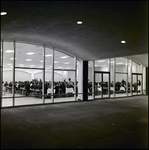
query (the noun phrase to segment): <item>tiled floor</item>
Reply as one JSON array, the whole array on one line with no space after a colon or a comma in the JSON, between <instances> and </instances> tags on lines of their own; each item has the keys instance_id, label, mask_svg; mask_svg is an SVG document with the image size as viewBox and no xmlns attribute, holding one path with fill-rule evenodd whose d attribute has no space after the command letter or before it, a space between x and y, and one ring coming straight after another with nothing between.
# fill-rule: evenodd
<instances>
[{"instance_id":1,"label":"tiled floor","mask_svg":"<svg viewBox=\"0 0 149 150\"><path fill-rule=\"evenodd\" d=\"M148 96L135 96L133 97L110 99L103 99L91 101L81 101L70 103L64 103L54 104L35 106L30 106L11 108L1 108L1 149L148 149Z\"/></svg>"}]
</instances>

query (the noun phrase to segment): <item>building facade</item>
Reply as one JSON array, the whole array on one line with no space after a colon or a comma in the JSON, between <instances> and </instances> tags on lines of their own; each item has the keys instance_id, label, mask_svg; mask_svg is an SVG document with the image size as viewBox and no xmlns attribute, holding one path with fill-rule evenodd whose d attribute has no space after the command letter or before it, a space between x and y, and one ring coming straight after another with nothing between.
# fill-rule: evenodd
<instances>
[{"instance_id":1,"label":"building facade","mask_svg":"<svg viewBox=\"0 0 149 150\"><path fill-rule=\"evenodd\" d=\"M142 95L147 95L147 68L140 63L126 57L109 58L105 59L84 61L70 54L67 54L62 50L45 45L40 45L32 43L27 43L19 41L15 41L1 40L1 62L0 66L1 74L1 81L0 85L1 91L0 95L1 99L1 107L10 107L26 105L48 104L53 103L64 102L93 100L98 99L122 97Z\"/></svg>"}]
</instances>

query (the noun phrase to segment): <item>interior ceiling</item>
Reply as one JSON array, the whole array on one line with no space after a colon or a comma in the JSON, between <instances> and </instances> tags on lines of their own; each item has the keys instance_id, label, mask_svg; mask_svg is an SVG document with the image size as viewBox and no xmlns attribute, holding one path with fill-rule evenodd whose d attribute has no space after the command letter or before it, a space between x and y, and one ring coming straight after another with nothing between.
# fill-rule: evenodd
<instances>
[{"instance_id":1,"label":"interior ceiling","mask_svg":"<svg viewBox=\"0 0 149 150\"><path fill-rule=\"evenodd\" d=\"M23 41L33 43L43 44L51 46L60 49L77 57L83 60L94 60L108 58L125 56L136 55L144 56L148 59L147 54L148 56L148 1L1 1L1 12L6 11L8 14L4 16L1 16L1 39L6 40L10 40ZM79 26L76 22L80 20L84 23ZM120 40L124 40L127 42L125 44L121 44ZM145 62L149 62L146 59ZM148 63L145 64L148 66Z\"/></svg>"}]
</instances>

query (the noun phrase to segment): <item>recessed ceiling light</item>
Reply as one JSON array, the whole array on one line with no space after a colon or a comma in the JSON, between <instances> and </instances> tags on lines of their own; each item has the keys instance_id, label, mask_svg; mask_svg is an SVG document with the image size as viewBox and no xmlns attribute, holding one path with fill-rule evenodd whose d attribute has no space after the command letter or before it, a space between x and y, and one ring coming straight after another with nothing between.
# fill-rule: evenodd
<instances>
[{"instance_id":1,"label":"recessed ceiling light","mask_svg":"<svg viewBox=\"0 0 149 150\"><path fill-rule=\"evenodd\" d=\"M126 41L122 40L121 43L126 43Z\"/></svg>"},{"instance_id":2,"label":"recessed ceiling light","mask_svg":"<svg viewBox=\"0 0 149 150\"><path fill-rule=\"evenodd\" d=\"M45 57L49 57L53 55L50 54L46 54L48 55L45 55Z\"/></svg>"},{"instance_id":3,"label":"recessed ceiling light","mask_svg":"<svg viewBox=\"0 0 149 150\"><path fill-rule=\"evenodd\" d=\"M43 62L43 60L38 61L41 62Z\"/></svg>"},{"instance_id":4,"label":"recessed ceiling light","mask_svg":"<svg viewBox=\"0 0 149 150\"><path fill-rule=\"evenodd\" d=\"M82 24L84 22L80 21L77 21L77 24Z\"/></svg>"},{"instance_id":5,"label":"recessed ceiling light","mask_svg":"<svg viewBox=\"0 0 149 150\"><path fill-rule=\"evenodd\" d=\"M6 12L1 12L1 15L6 15L8 13Z\"/></svg>"},{"instance_id":6,"label":"recessed ceiling light","mask_svg":"<svg viewBox=\"0 0 149 150\"><path fill-rule=\"evenodd\" d=\"M10 66L13 64L6 64Z\"/></svg>"},{"instance_id":7,"label":"recessed ceiling light","mask_svg":"<svg viewBox=\"0 0 149 150\"><path fill-rule=\"evenodd\" d=\"M14 58L10 58L12 61ZM16 59L17 58L15 58L15 59Z\"/></svg>"},{"instance_id":8,"label":"recessed ceiling light","mask_svg":"<svg viewBox=\"0 0 149 150\"><path fill-rule=\"evenodd\" d=\"M34 65L30 65L30 67L36 66Z\"/></svg>"},{"instance_id":9,"label":"recessed ceiling light","mask_svg":"<svg viewBox=\"0 0 149 150\"><path fill-rule=\"evenodd\" d=\"M95 65L95 67L98 66L100 65Z\"/></svg>"},{"instance_id":10,"label":"recessed ceiling light","mask_svg":"<svg viewBox=\"0 0 149 150\"><path fill-rule=\"evenodd\" d=\"M63 64L70 64L70 62L66 62Z\"/></svg>"},{"instance_id":11,"label":"recessed ceiling light","mask_svg":"<svg viewBox=\"0 0 149 150\"><path fill-rule=\"evenodd\" d=\"M69 58L69 56L63 56L59 58L65 58L63 59L68 58Z\"/></svg>"},{"instance_id":12,"label":"recessed ceiling light","mask_svg":"<svg viewBox=\"0 0 149 150\"><path fill-rule=\"evenodd\" d=\"M54 63L58 63L58 61L54 61Z\"/></svg>"},{"instance_id":13,"label":"recessed ceiling light","mask_svg":"<svg viewBox=\"0 0 149 150\"><path fill-rule=\"evenodd\" d=\"M14 53L14 50L7 50L4 52L9 53Z\"/></svg>"},{"instance_id":14,"label":"recessed ceiling light","mask_svg":"<svg viewBox=\"0 0 149 150\"><path fill-rule=\"evenodd\" d=\"M26 55L32 55L36 53L33 52L30 52L26 53Z\"/></svg>"},{"instance_id":15,"label":"recessed ceiling light","mask_svg":"<svg viewBox=\"0 0 149 150\"><path fill-rule=\"evenodd\" d=\"M25 59L25 61L32 61L32 59Z\"/></svg>"}]
</instances>

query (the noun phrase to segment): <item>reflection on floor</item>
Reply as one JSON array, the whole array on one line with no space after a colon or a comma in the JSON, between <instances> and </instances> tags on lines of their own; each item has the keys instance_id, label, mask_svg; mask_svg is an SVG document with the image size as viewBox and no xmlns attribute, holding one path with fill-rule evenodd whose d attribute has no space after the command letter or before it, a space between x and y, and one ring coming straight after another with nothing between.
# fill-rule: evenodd
<instances>
[{"instance_id":1,"label":"reflection on floor","mask_svg":"<svg viewBox=\"0 0 149 150\"><path fill-rule=\"evenodd\" d=\"M18 94L15 94L15 104L14 104L15 106L22 105L38 104L43 104L43 99L38 97L34 97L26 96ZM4 97L2 100L2 107L12 106L13 105L13 101L12 94L10 93L4 93L6 94L2 96ZM75 97L66 97L62 98L54 98L54 103L61 102L75 101ZM52 103L52 99L50 98L46 99L45 98L45 103ZM20 97L21 96L23 97Z\"/></svg>"},{"instance_id":2,"label":"reflection on floor","mask_svg":"<svg viewBox=\"0 0 149 150\"><path fill-rule=\"evenodd\" d=\"M38 104L49 103L53 103L51 98L48 98L44 100L42 98L36 97L24 96L26 95L15 94L15 102L14 106L23 105ZM3 107L13 106L13 100L12 96L13 97L12 93L6 92L7 93L3 93L2 106ZM54 98L54 103L63 102L68 102L75 101L75 99L74 95L73 97L68 97ZM115 93L115 97L126 97L127 95L126 93L122 93L120 94L116 94ZM90 94L88 97L88 100L92 100L93 98L92 94L91 96ZM97 95L96 94L95 99L101 98L101 95ZM108 93L107 95L103 95L103 98L108 98ZM112 93L110 96L112 99L114 96ZM129 96L131 96L130 92L128 95ZM79 99L77 98L76 98L77 101ZM23 97L20 97L21 96Z\"/></svg>"}]
</instances>

